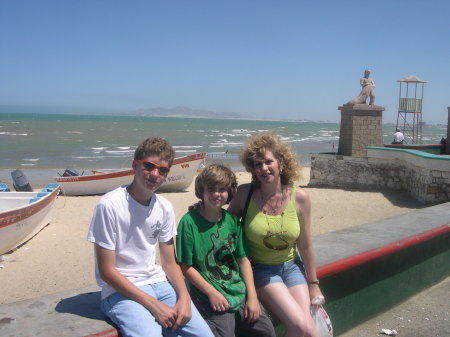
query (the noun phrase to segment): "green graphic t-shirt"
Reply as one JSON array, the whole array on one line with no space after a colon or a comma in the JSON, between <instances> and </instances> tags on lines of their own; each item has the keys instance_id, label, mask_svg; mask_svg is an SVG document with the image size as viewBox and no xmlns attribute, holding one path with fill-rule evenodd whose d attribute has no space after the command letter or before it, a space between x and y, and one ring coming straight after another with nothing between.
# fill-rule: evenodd
<instances>
[{"instance_id":1,"label":"green graphic t-shirt","mask_svg":"<svg viewBox=\"0 0 450 337\"><path fill-rule=\"evenodd\" d=\"M177 261L193 267L200 273L202 277L219 291L226 298L229 303L231 311L237 311L245 299L246 291L245 284L240 274L239 267L237 259L247 256L243 241L242 227L237 217L222 208L222 220L218 222L209 222L199 214L196 210L192 210L183 216L178 226L178 233L176 242L177 250ZM203 300L209 301L207 296L198 289L191 285Z\"/></svg>"}]
</instances>

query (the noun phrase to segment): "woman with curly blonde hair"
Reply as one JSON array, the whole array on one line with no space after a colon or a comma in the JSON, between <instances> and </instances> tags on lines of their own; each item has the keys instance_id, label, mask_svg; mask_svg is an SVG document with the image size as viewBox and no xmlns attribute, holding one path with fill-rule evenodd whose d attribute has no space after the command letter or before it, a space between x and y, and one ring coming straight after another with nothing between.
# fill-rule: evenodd
<instances>
[{"instance_id":1,"label":"woman with curly blonde hair","mask_svg":"<svg viewBox=\"0 0 450 337\"><path fill-rule=\"evenodd\" d=\"M230 203L228 211L241 217L249 247L249 256L252 261L256 290L263 305L285 325L285 336L315 336L315 327L310 313L311 299L322 295L316 273L315 260L310 227L311 223L311 204L308 193L303 189L294 185L299 176L300 167L292 150L274 134L262 132L249 138L241 152L240 159L246 170L252 174L252 183L239 185L236 197Z\"/></svg>"}]
</instances>

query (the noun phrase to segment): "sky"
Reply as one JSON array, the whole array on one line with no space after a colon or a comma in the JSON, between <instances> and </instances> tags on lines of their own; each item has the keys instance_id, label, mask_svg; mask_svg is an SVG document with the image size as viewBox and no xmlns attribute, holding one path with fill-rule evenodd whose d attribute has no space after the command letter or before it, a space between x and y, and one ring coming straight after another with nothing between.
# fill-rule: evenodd
<instances>
[{"instance_id":1,"label":"sky","mask_svg":"<svg viewBox=\"0 0 450 337\"><path fill-rule=\"evenodd\" d=\"M423 122L447 124L450 99L450 0L309 1L233 0L222 1L202 0L0 0L0 111L38 109L66 112L127 112L139 109L184 106L194 109L239 113L261 118L332 121L340 121L339 106L356 97L360 91L359 79L368 68L375 83L375 104L385 107L383 123L396 122L400 86L398 80L413 74L426 81L423 99Z\"/></svg>"}]
</instances>

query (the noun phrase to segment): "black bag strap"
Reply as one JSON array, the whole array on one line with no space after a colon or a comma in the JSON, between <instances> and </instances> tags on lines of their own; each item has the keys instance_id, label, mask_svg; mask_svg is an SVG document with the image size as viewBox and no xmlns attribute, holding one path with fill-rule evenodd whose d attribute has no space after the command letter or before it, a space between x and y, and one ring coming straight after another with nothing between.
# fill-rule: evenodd
<instances>
[{"instance_id":1,"label":"black bag strap","mask_svg":"<svg viewBox=\"0 0 450 337\"><path fill-rule=\"evenodd\" d=\"M253 191L253 184L250 184L249 190L244 207L243 212L241 219L241 222L244 223L247 212L252 195Z\"/></svg>"}]
</instances>

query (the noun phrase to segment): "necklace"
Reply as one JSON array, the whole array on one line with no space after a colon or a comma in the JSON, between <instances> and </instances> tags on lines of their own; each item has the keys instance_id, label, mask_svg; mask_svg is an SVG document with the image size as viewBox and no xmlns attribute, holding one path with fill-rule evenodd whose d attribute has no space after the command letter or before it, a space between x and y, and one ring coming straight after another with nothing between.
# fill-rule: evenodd
<instances>
[{"instance_id":1,"label":"necklace","mask_svg":"<svg viewBox=\"0 0 450 337\"><path fill-rule=\"evenodd\" d=\"M288 232L283 230L283 224L284 212L280 216L281 218L280 231L276 232L272 232L270 229L270 225L269 220L266 213L265 215L268 229L266 234L263 238L263 243L267 248L280 251L289 248L289 243L284 235ZM277 218L272 218L272 220L278 220L278 215Z\"/></svg>"},{"instance_id":2,"label":"necklace","mask_svg":"<svg viewBox=\"0 0 450 337\"><path fill-rule=\"evenodd\" d=\"M277 215L279 210L283 204L285 200L285 190L286 189L282 188L281 193L281 201L279 198L275 198L275 202L272 201L273 198L276 197L276 193L272 195L266 196L263 193L261 189L259 190L260 194L261 204L261 209L264 214L275 215Z\"/></svg>"}]
</instances>

